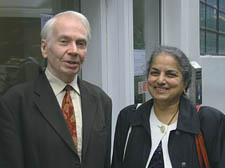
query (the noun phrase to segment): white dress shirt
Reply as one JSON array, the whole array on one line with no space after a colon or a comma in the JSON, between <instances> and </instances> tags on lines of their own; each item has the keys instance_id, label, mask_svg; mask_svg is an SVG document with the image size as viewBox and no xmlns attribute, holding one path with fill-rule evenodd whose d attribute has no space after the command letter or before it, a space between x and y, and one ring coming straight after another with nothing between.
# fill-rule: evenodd
<instances>
[{"instance_id":1,"label":"white dress shirt","mask_svg":"<svg viewBox=\"0 0 225 168\"><path fill-rule=\"evenodd\" d=\"M74 108L75 115L76 121L77 138L78 144L78 154L81 160L82 148L82 119L81 104L80 91L77 82L77 74L74 79L71 83L66 83L59 79L55 76L46 68L45 73L50 84L56 97L59 104L60 108L62 108L62 103L64 96L66 92L64 89L66 85L70 85L73 89L74 90L71 90L70 94Z\"/></svg>"},{"instance_id":2,"label":"white dress shirt","mask_svg":"<svg viewBox=\"0 0 225 168\"><path fill-rule=\"evenodd\" d=\"M149 164L154 153L154 152L158 146L161 140L162 142L162 147L164 163L164 167L167 168L172 168L171 162L168 151L168 143L170 131L175 130L177 126L177 121L174 123L170 125L167 125L159 121L156 115L155 114L154 109L152 106L150 117L150 123L151 135L152 145L148 160L146 166L146 168L147 168ZM161 125L165 126L166 129L164 133L161 132L159 126L163 126Z\"/></svg>"}]
</instances>

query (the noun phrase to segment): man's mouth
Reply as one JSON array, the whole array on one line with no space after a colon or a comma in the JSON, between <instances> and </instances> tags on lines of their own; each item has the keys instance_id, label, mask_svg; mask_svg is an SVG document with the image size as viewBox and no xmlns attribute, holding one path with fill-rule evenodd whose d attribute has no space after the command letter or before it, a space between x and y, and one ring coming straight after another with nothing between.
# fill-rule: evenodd
<instances>
[{"instance_id":1,"label":"man's mouth","mask_svg":"<svg viewBox=\"0 0 225 168\"><path fill-rule=\"evenodd\" d=\"M66 61L67 63L72 64L77 64L77 62L75 61Z\"/></svg>"},{"instance_id":2,"label":"man's mouth","mask_svg":"<svg viewBox=\"0 0 225 168\"><path fill-rule=\"evenodd\" d=\"M74 68L78 66L79 64L79 62L77 61L64 61L67 67L72 68Z\"/></svg>"}]
</instances>

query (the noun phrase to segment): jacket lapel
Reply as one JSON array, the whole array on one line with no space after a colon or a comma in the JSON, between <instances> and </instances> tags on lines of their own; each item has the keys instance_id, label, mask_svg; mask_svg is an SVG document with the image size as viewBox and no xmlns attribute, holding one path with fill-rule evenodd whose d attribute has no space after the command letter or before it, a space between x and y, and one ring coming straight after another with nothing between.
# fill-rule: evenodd
<instances>
[{"instance_id":1,"label":"jacket lapel","mask_svg":"<svg viewBox=\"0 0 225 168\"><path fill-rule=\"evenodd\" d=\"M85 154L87 149L88 143L90 139L91 132L93 128L94 120L97 109L97 102L96 97L92 92L91 88L88 87L88 85L86 85L86 83L81 80L78 80L78 82L80 89L82 113L83 126L82 141L82 157L85 158Z\"/></svg>"},{"instance_id":2,"label":"jacket lapel","mask_svg":"<svg viewBox=\"0 0 225 168\"><path fill-rule=\"evenodd\" d=\"M200 129L200 123L198 114L196 110L196 108L191 102L191 101L184 96L182 96L181 99L179 109L179 114L178 118L177 129L181 130L185 132L193 133L194 134L198 134L198 133Z\"/></svg>"},{"instance_id":3,"label":"jacket lapel","mask_svg":"<svg viewBox=\"0 0 225 168\"><path fill-rule=\"evenodd\" d=\"M52 128L53 127L56 132L68 146L74 153L77 153L70 133L65 120L62 114L60 107L52 89L44 73L40 75L40 76L36 82L35 89L34 87L35 96L34 100L36 104L43 116L49 124Z\"/></svg>"},{"instance_id":4,"label":"jacket lapel","mask_svg":"<svg viewBox=\"0 0 225 168\"><path fill-rule=\"evenodd\" d=\"M150 136L150 125L149 120L151 109L153 104L153 100L152 99L144 103L137 109L136 109L131 118L131 125L134 126L141 126L139 125L143 126Z\"/></svg>"}]
</instances>

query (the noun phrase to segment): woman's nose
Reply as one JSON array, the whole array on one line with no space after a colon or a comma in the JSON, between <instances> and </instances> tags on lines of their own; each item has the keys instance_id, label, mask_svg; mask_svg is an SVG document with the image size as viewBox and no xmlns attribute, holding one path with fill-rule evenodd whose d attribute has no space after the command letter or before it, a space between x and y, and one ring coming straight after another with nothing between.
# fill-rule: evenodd
<instances>
[{"instance_id":1,"label":"woman's nose","mask_svg":"<svg viewBox=\"0 0 225 168\"><path fill-rule=\"evenodd\" d=\"M166 79L164 74L160 74L158 77L157 83L158 82L160 84L165 84Z\"/></svg>"}]
</instances>

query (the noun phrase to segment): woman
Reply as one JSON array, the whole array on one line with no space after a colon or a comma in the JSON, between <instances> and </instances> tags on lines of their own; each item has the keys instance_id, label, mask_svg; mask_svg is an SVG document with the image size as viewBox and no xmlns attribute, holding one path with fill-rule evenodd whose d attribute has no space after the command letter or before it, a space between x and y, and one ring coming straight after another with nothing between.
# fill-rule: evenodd
<instances>
[{"instance_id":1,"label":"woman","mask_svg":"<svg viewBox=\"0 0 225 168\"><path fill-rule=\"evenodd\" d=\"M149 62L148 75L148 89L152 99L144 103L136 109L136 105L131 105L123 109L120 113L117 122L114 143L114 147L112 163L112 168L196 168L200 168L199 164L198 155L195 144L195 136L202 130L208 157L211 168L225 168L225 115L212 107L202 107L198 113L196 108L185 95L191 80L191 67L188 59L182 51L174 47L161 46L154 51Z\"/></svg>"}]
</instances>

